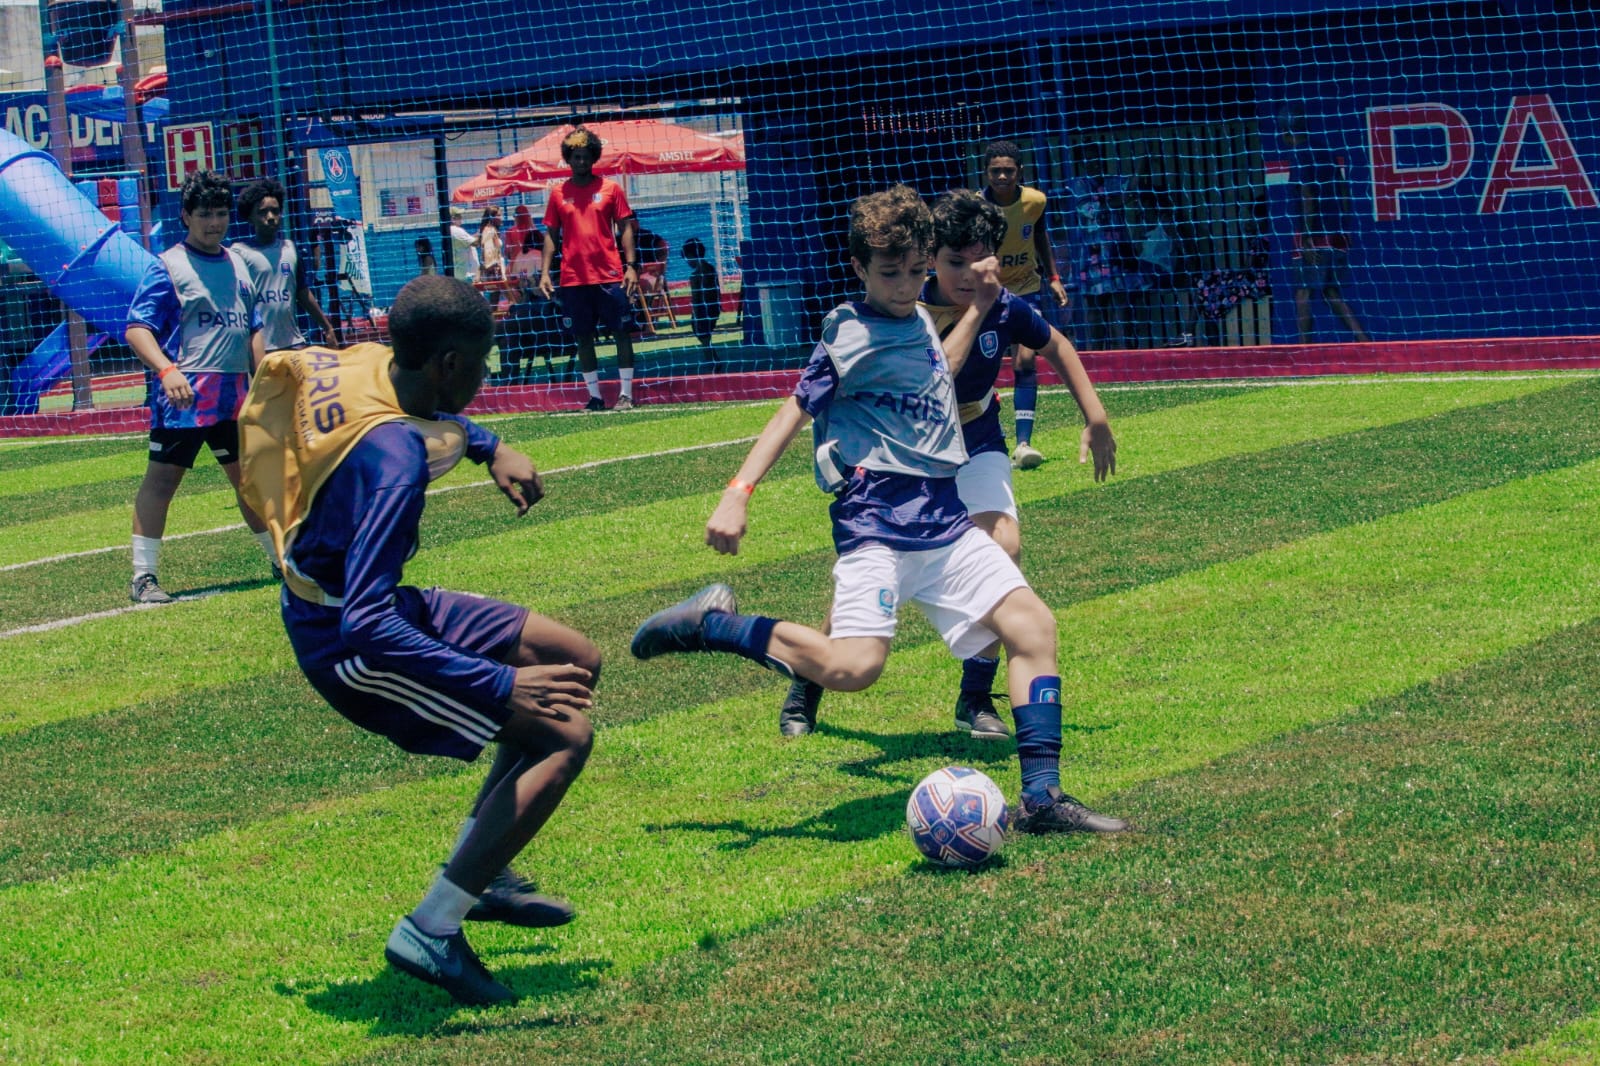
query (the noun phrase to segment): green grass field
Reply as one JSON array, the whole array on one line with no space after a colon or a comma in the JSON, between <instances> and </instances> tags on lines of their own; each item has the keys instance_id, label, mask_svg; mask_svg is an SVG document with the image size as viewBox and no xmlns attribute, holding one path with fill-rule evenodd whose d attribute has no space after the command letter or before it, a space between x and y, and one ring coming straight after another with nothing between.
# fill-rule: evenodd
<instances>
[{"instance_id":1,"label":"green grass field","mask_svg":"<svg viewBox=\"0 0 1600 1066\"><path fill-rule=\"evenodd\" d=\"M1017 838L982 872L942 873L917 860L903 829L905 795L924 773L952 762L979 766L1017 796L1014 746L972 743L948 730L958 668L921 618L907 617L884 677L870 692L827 698L818 734L796 743L776 733L782 680L732 656L632 661L626 642L640 618L712 579L729 580L750 609L816 623L826 606L832 557L825 505L798 445L756 494L746 551L727 559L702 546L702 523L773 403L498 419L491 426L545 470L548 498L522 520L466 463L435 488L409 578L524 602L590 633L607 655L590 768L519 865L579 906L579 920L557 931L471 926L481 956L525 999L509 1009L469 1010L384 966L382 942L442 861L482 771L406 755L344 723L301 680L277 617L275 589L216 469L197 468L172 511L162 585L194 597L162 609L126 610L130 503L145 461L142 438L0 445L0 1062L31 1063L1409 1063L1600 1063L1600 766L1600 377L1478 375L1107 389L1120 472L1099 487L1075 460L1074 408L1062 391L1042 396L1038 444L1054 461L1018 477L1026 570L1059 619L1067 724L1063 775L1070 792L1138 827L1119 839Z\"/></svg>"}]
</instances>

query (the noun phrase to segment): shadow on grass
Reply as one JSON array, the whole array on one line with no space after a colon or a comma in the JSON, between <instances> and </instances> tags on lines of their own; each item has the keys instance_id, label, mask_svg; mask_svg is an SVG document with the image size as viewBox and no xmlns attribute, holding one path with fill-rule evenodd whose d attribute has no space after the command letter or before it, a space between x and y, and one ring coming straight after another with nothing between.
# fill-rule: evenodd
<instances>
[{"instance_id":1,"label":"shadow on grass","mask_svg":"<svg viewBox=\"0 0 1600 1066\"><path fill-rule=\"evenodd\" d=\"M279 996L300 998L312 1010L338 1020L365 1025L370 1036L438 1036L483 1029L484 1011L503 1012L505 1008L468 1008L455 1003L446 993L386 966L369 979L320 986L274 985ZM494 966L494 974L522 997L518 1005L528 1006L552 996L598 986L600 973L612 966L611 960L593 958L568 961ZM535 1028L563 1024L559 1017L505 1018L496 1017L494 1029ZM509 949L485 954L527 954L529 949ZM464 1011L472 1012L467 1017L457 1017Z\"/></svg>"}]
</instances>

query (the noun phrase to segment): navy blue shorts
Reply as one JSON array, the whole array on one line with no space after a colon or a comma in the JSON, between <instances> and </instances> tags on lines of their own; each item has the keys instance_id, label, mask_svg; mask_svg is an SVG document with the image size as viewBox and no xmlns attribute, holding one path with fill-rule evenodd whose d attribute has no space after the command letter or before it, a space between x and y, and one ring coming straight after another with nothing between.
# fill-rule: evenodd
<instances>
[{"instance_id":1,"label":"navy blue shorts","mask_svg":"<svg viewBox=\"0 0 1600 1066\"><path fill-rule=\"evenodd\" d=\"M557 290L564 324L575 337L593 337L600 326L605 326L615 337L632 328L632 312L624 286L619 283L564 286Z\"/></svg>"},{"instance_id":2,"label":"navy blue shorts","mask_svg":"<svg viewBox=\"0 0 1600 1066\"><path fill-rule=\"evenodd\" d=\"M206 427L190 428L154 428L150 430L149 457L150 461L192 469L202 445L208 446L217 462L225 466L238 461L240 454L238 422L234 420L226 420Z\"/></svg>"},{"instance_id":3,"label":"navy blue shorts","mask_svg":"<svg viewBox=\"0 0 1600 1066\"><path fill-rule=\"evenodd\" d=\"M327 667L304 671L312 686L342 715L361 728L383 736L408 752L473 761L513 715L507 707L446 692L420 677L373 666L356 653ZM396 604L404 617L445 644L503 663L518 643L529 612L526 608L483 597L433 588L425 590L404 586L396 591Z\"/></svg>"}]
</instances>

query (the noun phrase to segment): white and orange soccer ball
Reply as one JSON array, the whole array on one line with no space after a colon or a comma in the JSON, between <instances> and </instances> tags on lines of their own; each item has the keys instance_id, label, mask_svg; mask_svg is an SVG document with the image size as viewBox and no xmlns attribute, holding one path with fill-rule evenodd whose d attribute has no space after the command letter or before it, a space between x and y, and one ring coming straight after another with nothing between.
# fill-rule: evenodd
<instances>
[{"instance_id":1,"label":"white and orange soccer ball","mask_svg":"<svg viewBox=\"0 0 1600 1066\"><path fill-rule=\"evenodd\" d=\"M982 864L1000 853L1010 818L1004 795L993 781L979 770L952 765L929 774L914 788L907 805L907 824L913 841L920 852L932 862L946 867L971 868Z\"/></svg>"}]
</instances>

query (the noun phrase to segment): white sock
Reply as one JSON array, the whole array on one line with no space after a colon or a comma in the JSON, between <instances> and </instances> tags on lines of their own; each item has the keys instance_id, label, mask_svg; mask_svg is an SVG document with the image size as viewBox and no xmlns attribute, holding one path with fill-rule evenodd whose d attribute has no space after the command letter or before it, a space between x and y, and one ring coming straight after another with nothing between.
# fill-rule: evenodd
<instances>
[{"instance_id":1,"label":"white sock","mask_svg":"<svg viewBox=\"0 0 1600 1066\"><path fill-rule=\"evenodd\" d=\"M269 531L263 531L253 535L264 552L270 562L275 564L277 561L275 548L271 532Z\"/></svg>"},{"instance_id":2,"label":"white sock","mask_svg":"<svg viewBox=\"0 0 1600 1066\"><path fill-rule=\"evenodd\" d=\"M413 923L423 932L430 936L445 937L459 932L466 914L477 901L478 897L454 884L441 872L424 898L410 914Z\"/></svg>"},{"instance_id":3,"label":"white sock","mask_svg":"<svg viewBox=\"0 0 1600 1066\"><path fill-rule=\"evenodd\" d=\"M597 370L593 372L583 372L583 378L591 397L600 398L599 379L599 374Z\"/></svg>"},{"instance_id":4,"label":"white sock","mask_svg":"<svg viewBox=\"0 0 1600 1066\"><path fill-rule=\"evenodd\" d=\"M156 574L161 541L159 537L154 538L132 535L133 576L137 578L141 574Z\"/></svg>"},{"instance_id":5,"label":"white sock","mask_svg":"<svg viewBox=\"0 0 1600 1066\"><path fill-rule=\"evenodd\" d=\"M621 386L621 396L632 399L634 369L630 368L619 368L619 374Z\"/></svg>"},{"instance_id":6,"label":"white sock","mask_svg":"<svg viewBox=\"0 0 1600 1066\"><path fill-rule=\"evenodd\" d=\"M474 828L476 821L475 817L469 816L464 822L453 846L450 853L450 859L454 858L460 851L466 840Z\"/></svg>"}]
</instances>

